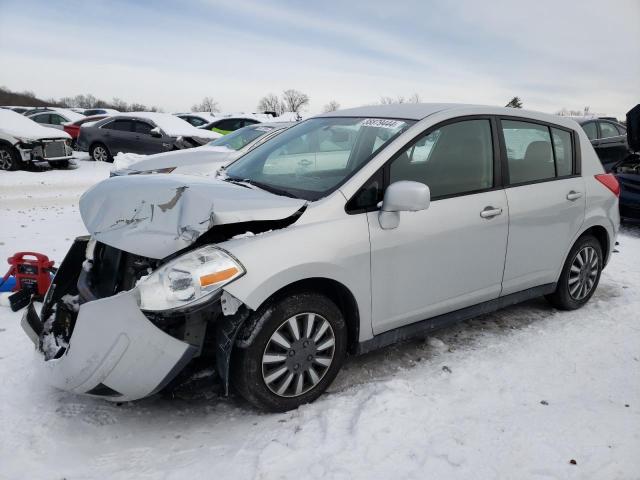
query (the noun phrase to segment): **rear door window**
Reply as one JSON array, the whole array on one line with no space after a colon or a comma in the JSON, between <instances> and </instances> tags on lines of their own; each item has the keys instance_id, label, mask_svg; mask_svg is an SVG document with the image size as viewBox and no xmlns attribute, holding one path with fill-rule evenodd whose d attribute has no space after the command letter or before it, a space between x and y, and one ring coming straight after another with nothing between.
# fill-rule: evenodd
<instances>
[{"instance_id":1,"label":"rear door window","mask_svg":"<svg viewBox=\"0 0 640 480\"><path fill-rule=\"evenodd\" d=\"M48 114L40 114L38 115L34 115L30 117L33 121L38 122L36 123L50 124L50 115Z\"/></svg>"},{"instance_id":2,"label":"rear door window","mask_svg":"<svg viewBox=\"0 0 640 480\"><path fill-rule=\"evenodd\" d=\"M124 131L132 131L132 120L115 120L103 126L102 128L113 130Z\"/></svg>"},{"instance_id":3,"label":"rear door window","mask_svg":"<svg viewBox=\"0 0 640 480\"><path fill-rule=\"evenodd\" d=\"M601 122L603 121L599 122L601 135L600 134L600 138L607 138L614 137L620 135L616 127L612 124L608 122Z\"/></svg>"},{"instance_id":4,"label":"rear door window","mask_svg":"<svg viewBox=\"0 0 640 480\"><path fill-rule=\"evenodd\" d=\"M598 138L597 128L595 122L588 122L584 124L582 124L582 127L585 132L590 140L594 140Z\"/></svg>"},{"instance_id":5,"label":"rear door window","mask_svg":"<svg viewBox=\"0 0 640 480\"><path fill-rule=\"evenodd\" d=\"M568 131L552 128L552 132L554 151L556 160L557 176L567 176L573 174L573 148L571 135Z\"/></svg>"},{"instance_id":6,"label":"rear door window","mask_svg":"<svg viewBox=\"0 0 640 480\"><path fill-rule=\"evenodd\" d=\"M555 178L555 167L549 127L528 122L509 120L501 120L508 162L509 179L511 184L518 184Z\"/></svg>"},{"instance_id":7,"label":"rear door window","mask_svg":"<svg viewBox=\"0 0 640 480\"><path fill-rule=\"evenodd\" d=\"M50 120L48 123L55 125L60 125L64 123L66 123L66 121L64 118L57 114L50 114Z\"/></svg>"}]
</instances>

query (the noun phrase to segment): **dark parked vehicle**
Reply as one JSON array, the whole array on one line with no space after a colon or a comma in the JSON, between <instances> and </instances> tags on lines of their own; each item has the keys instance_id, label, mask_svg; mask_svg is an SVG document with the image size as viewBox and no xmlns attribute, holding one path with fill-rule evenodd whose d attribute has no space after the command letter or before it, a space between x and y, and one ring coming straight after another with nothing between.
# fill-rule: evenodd
<instances>
[{"instance_id":1,"label":"dark parked vehicle","mask_svg":"<svg viewBox=\"0 0 640 480\"><path fill-rule=\"evenodd\" d=\"M75 148L76 146L77 139L79 135L81 126L86 123L92 122L96 122L103 119L107 117L107 115L94 115L78 120L74 122L63 125L63 130L70 135L72 139L71 144L72 148Z\"/></svg>"},{"instance_id":2,"label":"dark parked vehicle","mask_svg":"<svg viewBox=\"0 0 640 480\"><path fill-rule=\"evenodd\" d=\"M77 139L77 148L83 151L88 151L93 159L97 161L113 161L113 156L120 152L126 153L149 154L200 146L220 137L218 133L197 129L178 117L168 114L160 113L136 112L129 114L123 114L106 118L92 125L83 126Z\"/></svg>"},{"instance_id":3,"label":"dark parked vehicle","mask_svg":"<svg viewBox=\"0 0 640 480\"><path fill-rule=\"evenodd\" d=\"M218 119L206 125L205 125L198 128L216 132L225 135L231 132L247 126L256 124L261 122L255 119L243 117L226 117L224 118Z\"/></svg>"},{"instance_id":4,"label":"dark parked vehicle","mask_svg":"<svg viewBox=\"0 0 640 480\"><path fill-rule=\"evenodd\" d=\"M119 113L121 113L117 110L106 108L93 108L91 109L87 109L82 112L83 114L87 116L106 115L114 115Z\"/></svg>"},{"instance_id":5,"label":"dark parked vehicle","mask_svg":"<svg viewBox=\"0 0 640 480\"><path fill-rule=\"evenodd\" d=\"M633 153L629 154L624 160L614 166L612 170L619 182L621 191L619 199L620 211L621 217L625 220L640 221L640 104L627 112L627 141L629 148Z\"/></svg>"},{"instance_id":6,"label":"dark parked vehicle","mask_svg":"<svg viewBox=\"0 0 640 480\"><path fill-rule=\"evenodd\" d=\"M610 119L610 117L586 117L575 119L582 127L585 131L604 167L606 172L610 172L615 164L626 158L630 151L627 143L626 128L619 123Z\"/></svg>"}]
</instances>

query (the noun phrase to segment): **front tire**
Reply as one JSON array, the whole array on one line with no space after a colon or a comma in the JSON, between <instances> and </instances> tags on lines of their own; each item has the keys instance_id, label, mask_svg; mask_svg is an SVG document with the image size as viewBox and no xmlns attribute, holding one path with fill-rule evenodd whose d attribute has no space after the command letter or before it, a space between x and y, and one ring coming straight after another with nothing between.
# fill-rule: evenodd
<instances>
[{"instance_id":1,"label":"front tire","mask_svg":"<svg viewBox=\"0 0 640 480\"><path fill-rule=\"evenodd\" d=\"M597 288L604 263L602 249L599 241L593 235L584 235L578 239L572 248L566 260L555 292L545 297L554 306L563 310L575 310L587 303Z\"/></svg>"},{"instance_id":2,"label":"front tire","mask_svg":"<svg viewBox=\"0 0 640 480\"><path fill-rule=\"evenodd\" d=\"M14 148L9 145L5 144L0 144L0 170L11 171L17 170L22 166L22 162L19 157L19 153Z\"/></svg>"},{"instance_id":3,"label":"front tire","mask_svg":"<svg viewBox=\"0 0 640 480\"><path fill-rule=\"evenodd\" d=\"M250 325L240 338L247 338L246 345L236 347L232 361L232 385L248 401L259 408L279 412L290 410L317 399L333 381L340 369L346 355L347 335L346 325L342 314L333 301L323 295L309 292L292 294L258 310L246 323Z\"/></svg>"},{"instance_id":4,"label":"front tire","mask_svg":"<svg viewBox=\"0 0 640 480\"><path fill-rule=\"evenodd\" d=\"M113 158L107 146L101 143L95 143L91 145L89 151L90 155L93 160L99 162L113 162Z\"/></svg>"}]
</instances>

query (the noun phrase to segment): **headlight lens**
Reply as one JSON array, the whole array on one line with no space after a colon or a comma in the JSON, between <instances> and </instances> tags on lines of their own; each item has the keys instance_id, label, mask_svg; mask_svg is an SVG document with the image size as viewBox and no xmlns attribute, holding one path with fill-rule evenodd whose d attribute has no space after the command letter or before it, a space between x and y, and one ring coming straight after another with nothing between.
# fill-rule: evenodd
<instances>
[{"instance_id":1,"label":"headlight lens","mask_svg":"<svg viewBox=\"0 0 640 480\"><path fill-rule=\"evenodd\" d=\"M168 310L188 306L193 306L204 302L225 285L245 274L245 268L228 253L213 246L205 246L181 256L167 263L139 281L136 286L139 293L140 303L140 309L148 311L157 311Z\"/></svg>"}]
</instances>

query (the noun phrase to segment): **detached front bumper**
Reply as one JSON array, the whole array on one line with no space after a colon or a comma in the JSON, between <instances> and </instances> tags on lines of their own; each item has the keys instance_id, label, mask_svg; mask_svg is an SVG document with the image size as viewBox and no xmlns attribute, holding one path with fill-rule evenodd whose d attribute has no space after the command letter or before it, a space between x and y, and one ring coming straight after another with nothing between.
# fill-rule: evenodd
<instances>
[{"instance_id":1,"label":"detached front bumper","mask_svg":"<svg viewBox=\"0 0 640 480\"><path fill-rule=\"evenodd\" d=\"M43 362L50 384L66 391L97 396L112 401L123 401L140 399L158 392L176 376L198 352L197 347L173 337L156 326L143 314L132 291L124 291L111 296L88 301L75 306L78 314L72 313L76 320L68 323L70 334L56 355L51 355L47 345L55 334L51 329L52 322L57 321L61 304L67 296L76 293L76 284L87 239L76 242L61 265L43 304L44 323L31 303L25 311L21 325L38 349L50 358Z\"/></svg>"},{"instance_id":2,"label":"detached front bumper","mask_svg":"<svg viewBox=\"0 0 640 480\"><path fill-rule=\"evenodd\" d=\"M73 332L65 352L61 357L44 362L51 384L66 391L99 396L113 401L136 400L156 393L178 374L197 352L197 348L172 337L156 327L142 314L133 295L129 292L123 292L111 297L97 300L81 305ZM32 303L27 309L22 320L22 327L38 347L43 325Z\"/></svg>"}]
</instances>

